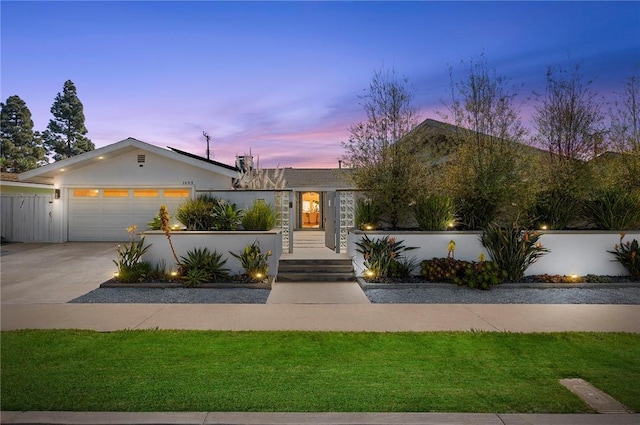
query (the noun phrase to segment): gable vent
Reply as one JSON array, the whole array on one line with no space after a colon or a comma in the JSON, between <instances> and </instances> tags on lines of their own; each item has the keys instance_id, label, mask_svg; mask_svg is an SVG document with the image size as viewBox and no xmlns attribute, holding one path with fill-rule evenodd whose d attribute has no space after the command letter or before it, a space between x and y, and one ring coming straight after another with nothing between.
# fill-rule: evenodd
<instances>
[{"instance_id":1,"label":"gable vent","mask_svg":"<svg viewBox=\"0 0 640 425\"><path fill-rule=\"evenodd\" d=\"M146 159L146 155L142 154L141 154L137 156L137 162L140 163L145 163Z\"/></svg>"}]
</instances>

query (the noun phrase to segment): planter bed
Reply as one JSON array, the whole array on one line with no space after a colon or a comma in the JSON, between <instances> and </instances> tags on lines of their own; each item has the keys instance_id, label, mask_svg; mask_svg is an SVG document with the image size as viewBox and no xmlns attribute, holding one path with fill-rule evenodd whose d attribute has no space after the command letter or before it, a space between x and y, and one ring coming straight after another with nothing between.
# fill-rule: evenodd
<instances>
[{"instance_id":1,"label":"planter bed","mask_svg":"<svg viewBox=\"0 0 640 425\"><path fill-rule=\"evenodd\" d=\"M223 289L241 288L256 289L271 289L271 285L274 279L272 276L267 281L252 283L241 281L233 282L206 283L199 285L190 287L186 287L176 282L149 282L129 283L117 282L113 280L110 280L101 284L99 288L156 288L160 289L171 288L198 289L214 289L218 288Z\"/></svg>"},{"instance_id":2,"label":"planter bed","mask_svg":"<svg viewBox=\"0 0 640 425\"><path fill-rule=\"evenodd\" d=\"M530 276L526 276L524 282L506 282L492 286L491 289L517 289L521 288L534 289L560 288L564 289L579 288L640 288L640 281L632 281L627 277L611 276L609 282L579 282L571 283L549 282L542 282L536 281ZM451 289L455 288L468 289L473 289L463 285L458 285L454 283L442 282L432 282L426 281L418 277L412 277L410 281L406 281L370 282L359 276L357 280L360 286L363 290L376 289L407 289L412 288L435 289Z\"/></svg>"}]
</instances>

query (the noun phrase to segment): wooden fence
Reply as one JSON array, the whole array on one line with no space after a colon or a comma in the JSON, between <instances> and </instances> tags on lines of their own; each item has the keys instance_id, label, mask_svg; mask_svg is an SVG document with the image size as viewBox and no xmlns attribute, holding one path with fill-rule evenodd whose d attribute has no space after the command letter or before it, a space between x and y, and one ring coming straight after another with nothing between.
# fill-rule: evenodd
<instances>
[{"instance_id":1,"label":"wooden fence","mask_svg":"<svg viewBox=\"0 0 640 425\"><path fill-rule=\"evenodd\" d=\"M47 194L3 194L0 198L0 222L1 234L3 241L18 242L53 242L54 237L53 233L52 210L53 195Z\"/></svg>"}]
</instances>

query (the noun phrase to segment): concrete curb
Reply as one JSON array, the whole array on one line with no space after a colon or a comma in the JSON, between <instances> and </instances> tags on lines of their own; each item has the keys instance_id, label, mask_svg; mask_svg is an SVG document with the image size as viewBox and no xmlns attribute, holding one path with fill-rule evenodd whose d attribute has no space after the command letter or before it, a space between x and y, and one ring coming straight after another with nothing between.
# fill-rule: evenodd
<instances>
[{"instance_id":1,"label":"concrete curb","mask_svg":"<svg viewBox=\"0 0 640 425\"><path fill-rule=\"evenodd\" d=\"M355 425L362 424L381 425L385 424L424 425L448 425L459 424L492 425L634 425L640 424L640 414L506 414L484 413L320 413L202 412L152 412L148 413L126 412L0 412L0 423L10 425L56 425L60 424L77 425L122 425L126 424L137 425L171 425L238 425L242 424L263 425L323 424L328 425Z\"/></svg>"}]
</instances>

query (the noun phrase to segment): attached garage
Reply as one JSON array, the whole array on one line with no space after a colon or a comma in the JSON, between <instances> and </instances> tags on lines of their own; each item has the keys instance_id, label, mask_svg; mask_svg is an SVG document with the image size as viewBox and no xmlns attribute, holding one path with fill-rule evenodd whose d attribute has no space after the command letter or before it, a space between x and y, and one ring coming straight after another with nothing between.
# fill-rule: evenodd
<instances>
[{"instance_id":1,"label":"attached garage","mask_svg":"<svg viewBox=\"0 0 640 425\"><path fill-rule=\"evenodd\" d=\"M237 168L175 149L163 149L132 138L128 139L20 174L18 178L24 182L49 184L53 189L53 198L50 204L50 213L46 218L52 223L51 242L80 241L128 241L127 228L136 225L139 231L143 231L158 212L161 205L166 204L172 217L180 204L186 199L194 196L197 191L227 190L233 187L233 181L238 175Z\"/></svg>"},{"instance_id":2,"label":"attached garage","mask_svg":"<svg viewBox=\"0 0 640 425\"><path fill-rule=\"evenodd\" d=\"M191 190L182 188L145 188L70 188L68 195L68 241L125 241L128 237L126 229L135 224L140 231L148 228L147 224L159 211L160 205L165 204L171 213L176 210L180 203L191 196Z\"/></svg>"}]
</instances>

